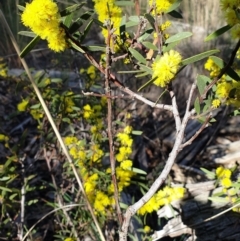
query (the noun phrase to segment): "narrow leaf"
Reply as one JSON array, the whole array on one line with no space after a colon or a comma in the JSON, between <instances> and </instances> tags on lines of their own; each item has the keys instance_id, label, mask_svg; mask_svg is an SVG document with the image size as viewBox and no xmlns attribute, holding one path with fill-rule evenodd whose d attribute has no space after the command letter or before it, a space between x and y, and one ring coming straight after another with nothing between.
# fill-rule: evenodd
<instances>
[{"instance_id":1,"label":"narrow leaf","mask_svg":"<svg viewBox=\"0 0 240 241\"><path fill-rule=\"evenodd\" d=\"M172 11L167 13L171 16L171 17L179 19L182 19L184 17L180 14L182 13L180 13L175 10Z\"/></svg>"},{"instance_id":2,"label":"narrow leaf","mask_svg":"<svg viewBox=\"0 0 240 241\"><path fill-rule=\"evenodd\" d=\"M149 75L148 73L144 72L142 73L134 76L137 78L139 78Z\"/></svg>"},{"instance_id":3,"label":"narrow leaf","mask_svg":"<svg viewBox=\"0 0 240 241\"><path fill-rule=\"evenodd\" d=\"M89 20L94 13L94 11L86 11L88 12L83 12L85 13L81 15L80 18L83 20Z\"/></svg>"},{"instance_id":4,"label":"narrow leaf","mask_svg":"<svg viewBox=\"0 0 240 241\"><path fill-rule=\"evenodd\" d=\"M196 98L195 102L194 103L194 108L197 114L199 115L200 113L200 105L199 98Z\"/></svg>"},{"instance_id":5,"label":"narrow leaf","mask_svg":"<svg viewBox=\"0 0 240 241\"><path fill-rule=\"evenodd\" d=\"M197 78L197 85L200 95L202 95L205 89L206 85L206 84L211 82L211 79L209 77L202 75L198 75Z\"/></svg>"},{"instance_id":6,"label":"narrow leaf","mask_svg":"<svg viewBox=\"0 0 240 241\"><path fill-rule=\"evenodd\" d=\"M177 41L166 45L164 45L162 49L163 53L167 52L174 48L178 43L179 45L179 41Z\"/></svg>"},{"instance_id":7,"label":"narrow leaf","mask_svg":"<svg viewBox=\"0 0 240 241\"><path fill-rule=\"evenodd\" d=\"M83 42L89 31L93 22L93 20L91 20L87 25L84 30L83 34L80 39L80 42Z\"/></svg>"},{"instance_id":8,"label":"narrow leaf","mask_svg":"<svg viewBox=\"0 0 240 241\"><path fill-rule=\"evenodd\" d=\"M182 63L183 65L187 65L198 61L210 56L213 54L220 52L220 51L216 49L214 50L207 51L191 57L183 60Z\"/></svg>"},{"instance_id":9,"label":"narrow leaf","mask_svg":"<svg viewBox=\"0 0 240 241\"><path fill-rule=\"evenodd\" d=\"M85 2L78 4L71 5L73 6L68 7L60 12L61 17L62 17L66 16L79 9L84 5L85 5Z\"/></svg>"},{"instance_id":10,"label":"narrow leaf","mask_svg":"<svg viewBox=\"0 0 240 241\"><path fill-rule=\"evenodd\" d=\"M155 45L150 42L147 42L145 41L141 43L146 47L146 48L154 50L158 50L158 49Z\"/></svg>"},{"instance_id":11,"label":"narrow leaf","mask_svg":"<svg viewBox=\"0 0 240 241\"><path fill-rule=\"evenodd\" d=\"M167 13L171 12L180 6L182 0L178 0L174 2L166 12Z\"/></svg>"},{"instance_id":12,"label":"narrow leaf","mask_svg":"<svg viewBox=\"0 0 240 241\"><path fill-rule=\"evenodd\" d=\"M146 83L139 88L138 91L140 91L148 86L154 82L157 78L157 77L154 78L150 80L146 82L148 83Z\"/></svg>"},{"instance_id":13,"label":"narrow leaf","mask_svg":"<svg viewBox=\"0 0 240 241\"><path fill-rule=\"evenodd\" d=\"M136 173L145 175L148 174L144 171L140 169L134 167L130 169L132 171Z\"/></svg>"},{"instance_id":14,"label":"narrow leaf","mask_svg":"<svg viewBox=\"0 0 240 241\"><path fill-rule=\"evenodd\" d=\"M83 25L83 21L79 18L77 20L73 22L71 26L70 26L68 31L69 31L70 34L72 34L79 30L79 28Z\"/></svg>"},{"instance_id":15,"label":"narrow leaf","mask_svg":"<svg viewBox=\"0 0 240 241\"><path fill-rule=\"evenodd\" d=\"M209 41L214 39L223 34L232 28L232 26L228 25L225 26L219 29L207 36L204 40L205 41Z\"/></svg>"},{"instance_id":16,"label":"narrow leaf","mask_svg":"<svg viewBox=\"0 0 240 241\"><path fill-rule=\"evenodd\" d=\"M70 39L69 38L69 43L70 43L72 48L73 48L79 52L81 53L85 53L85 51L77 45Z\"/></svg>"},{"instance_id":17,"label":"narrow leaf","mask_svg":"<svg viewBox=\"0 0 240 241\"><path fill-rule=\"evenodd\" d=\"M134 6L134 2L132 1L117 1L114 3L118 6L124 6L122 7L127 6Z\"/></svg>"},{"instance_id":18,"label":"narrow leaf","mask_svg":"<svg viewBox=\"0 0 240 241\"><path fill-rule=\"evenodd\" d=\"M142 135L143 132L138 130L133 130L131 133L131 134L136 135Z\"/></svg>"},{"instance_id":19,"label":"narrow leaf","mask_svg":"<svg viewBox=\"0 0 240 241\"><path fill-rule=\"evenodd\" d=\"M167 39L165 43L170 43L182 40L183 39L187 38L193 35L192 34L191 32L181 32L179 33L178 33L174 35Z\"/></svg>"},{"instance_id":20,"label":"narrow leaf","mask_svg":"<svg viewBox=\"0 0 240 241\"><path fill-rule=\"evenodd\" d=\"M97 51L105 52L106 51L106 47L98 46L85 46L87 49L94 52Z\"/></svg>"},{"instance_id":21,"label":"narrow leaf","mask_svg":"<svg viewBox=\"0 0 240 241\"><path fill-rule=\"evenodd\" d=\"M139 64L141 70L142 70L146 72L151 75L152 75L153 72L151 68L145 65L141 64Z\"/></svg>"},{"instance_id":22,"label":"narrow leaf","mask_svg":"<svg viewBox=\"0 0 240 241\"><path fill-rule=\"evenodd\" d=\"M144 16L149 22L152 28L155 29L155 20L152 16L152 15L149 14L145 14Z\"/></svg>"},{"instance_id":23,"label":"narrow leaf","mask_svg":"<svg viewBox=\"0 0 240 241\"><path fill-rule=\"evenodd\" d=\"M70 14L66 16L63 22L63 24L67 27L69 27L71 25L73 17L73 14Z\"/></svg>"},{"instance_id":24,"label":"narrow leaf","mask_svg":"<svg viewBox=\"0 0 240 241\"><path fill-rule=\"evenodd\" d=\"M20 5L17 5L17 8L21 11L23 12L25 9L26 8Z\"/></svg>"},{"instance_id":25,"label":"narrow leaf","mask_svg":"<svg viewBox=\"0 0 240 241\"><path fill-rule=\"evenodd\" d=\"M1 186L0 185L0 189L7 192L12 192L12 190L8 188Z\"/></svg>"},{"instance_id":26,"label":"narrow leaf","mask_svg":"<svg viewBox=\"0 0 240 241\"><path fill-rule=\"evenodd\" d=\"M151 29L147 29L138 39L139 42L141 42L148 38L152 33L154 30L152 27Z\"/></svg>"},{"instance_id":27,"label":"narrow leaf","mask_svg":"<svg viewBox=\"0 0 240 241\"><path fill-rule=\"evenodd\" d=\"M40 37L38 36L36 36L23 50L20 54L21 59L22 58L26 56L26 54L27 54L33 49L40 39Z\"/></svg>"},{"instance_id":28,"label":"narrow leaf","mask_svg":"<svg viewBox=\"0 0 240 241\"><path fill-rule=\"evenodd\" d=\"M17 33L20 35L21 35L33 38L37 36L36 34L30 31L21 31Z\"/></svg>"},{"instance_id":29,"label":"narrow leaf","mask_svg":"<svg viewBox=\"0 0 240 241\"><path fill-rule=\"evenodd\" d=\"M128 21L125 26L126 26L126 28L132 27L138 25L138 22L130 21Z\"/></svg>"},{"instance_id":30,"label":"narrow leaf","mask_svg":"<svg viewBox=\"0 0 240 241\"><path fill-rule=\"evenodd\" d=\"M130 47L129 49L128 49L130 53L131 53L133 57L137 59L140 63L146 64L146 59L136 50Z\"/></svg>"}]
</instances>

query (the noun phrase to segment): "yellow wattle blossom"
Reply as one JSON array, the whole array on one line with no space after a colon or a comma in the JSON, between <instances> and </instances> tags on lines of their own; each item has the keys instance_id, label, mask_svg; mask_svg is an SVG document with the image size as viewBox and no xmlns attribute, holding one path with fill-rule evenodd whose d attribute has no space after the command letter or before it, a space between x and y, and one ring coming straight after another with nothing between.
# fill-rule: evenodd
<instances>
[{"instance_id":1,"label":"yellow wattle blossom","mask_svg":"<svg viewBox=\"0 0 240 241\"><path fill-rule=\"evenodd\" d=\"M221 0L220 2L221 8L224 13L226 21L230 26L232 26L234 27L230 29L233 39L239 39L240 37L240 29L239 31L240 25L240 20L238 16L237 15L237 11L239 10L240 6L240 1L238 0Z\"/></svg>"},{"instance_id":2,"label":"yellow wattle blossom","mask_svg":"<svg viewBox=\"0 0 240 241\"><path fill-rule=\"evenodd\" d=\"M131 160L125 160L121 162L120 167L125 170L130 169L131 168L133 164Z\"/></svg>"},{"instance_id":3,"label":"yellow wattle blossom","mask_svg":"<svg viewBox=\"0 0 240 241\"><path fill-rule=\"evenodd\" d=\"M111 204L110 198L104 193L101 191L97 191L95 201L93 207L94 205L94 209L98 212L96 213L102 213L102 215L105 211L105 208Z\"/></svg>"},{"instance_id":4,"label":"yellow wattle blossom","mask_svg":"<svg viewBox=\"0 0 240 241\"><path fill-rule=\"evenodd\" d=\"M154 211L156 211L162 206L170 204L172 201L177 200L183 198L185 191L186 190L182 187L170 187L166 186L161 190L156 193L143 207L138 210L138 213L142 215L143 215L146 213L150 213Z\"/></svg>"},{"instance_id":5,"label":"yellow wattle blossom","mask_svg":"<svg viewBox=\"0 0 240 241\"><path fill-rule=\"evenodd\" d=\"M35 120L39 120L39 119L43 118L43 112L40 110L36 109L32 109L31 108L30 113Z\"/></svg>"},{"instance_id":6,"label":"yellow wattle blossom","mask_svg":"<svg viewBox=\"0 0 240 241\"><path fill-rule=\"evenodd\" d=\"M164 22L166 23L161 24L159 28L161 29L159 30L163 32L164 31L171 26L171 22L169 21Z\"/></svg>"},{"instance_id":7,"label":"yellow wattle blossom","mask_svg":"<svg viewBox=\"0 0 240 241\"><path fill-rule=\"evenodd\" d=\"M221 70L215 63L211 58L208 58L208 59L205 64L204 67L204 68L210 72L210 77L217 77L219 74Z\"/></svg>"},{"instance_id":8,"label":"yellow wattle blossom","mask_svg":"<svg viewBox=\"0 0 240 241\"><path fill-rule=\"evenodd\" d=\"M18 111L23 112L26 110L29 102L29 100L25 99L23 99L22 102L20 102L17 106Z\"/></svg>"},{"instance_id":9,"label":"yellow wattle blossom","mask_svg":"<svg viewBox=\"0 0 240 241\"><path fill-rule=\"evenodd\" d=\"M218 108L219 107L221 103L219 99L214 99L212 102L212 107L214 108Z\"/></svg>"},{"instance_id":10,"label":"yellow wattle blossom","mask_svg":"<svg viewBox=\"0 0 240 241\"><path fill-rule=\"evenodd\" d=\"M157 211L159 208L159 206L156 200L156 196L155 195L146 203L137 211L139 213L137 214L144 215L146 213L150 213L154 211Z\"/></svg>"},{"instance_id":11,"label":"yellow wattle blossom","mask_svg":"<svg viewBox=\"0 0 240 241\"><path fill-rule=\"evenodd\" d=\"M0 134L0 142L5 141L3 142L7 142L9 139L9 137L3 134Z\"/></svg>"},{"instance_id":12,"label":"yellow wattle blossom","mask_svg":"<svg viewBox=\"0 0 240 241\"><path fill-rule=\"evenodd\" d=\"M217 168L216 171L216 175L217 179L226 178L230 178L232 174L232 173L229 169L225 169L225 168L221 166Z\"/></svg>"},{"instance_id":13,"label":"yellow wattle blossom","mask_svg":"<svg viewBox=\"0 0 240 241\"><path fill-rule=\"evenodd\" d=\"M47 39L49 48L56 52L64 51L67 47L67 44L64 29L60 27L60 19L61 17L59 13L57 4L52 0L34 0L30 3L27 3L24 11L21 17L23 24L28 27L35 33L41 37L41 39Z\"/></svg>"},{"instance_id":14,"label":"yellow wattle blossom","mask_svg":"<svg viewBox=\"0 0 240 241\"><path fill-rule=\"evenodd\" d=\"M3 58L0 58L0 76L3 77L7 77L8 75L8 70L7 65Z\"/></svg>"},{"instance_id":15,"label":"yellow wattle blossom","mask_svg":"<svg viewBox=\"0 0 240 241\"><path fill-rule=\"evenodd\" d=\"M79 141L78 140L76 137L72 136L68 136L64 138L64 144L65 142L66 146L71 146L69 145L75 144Z\"/></svg>"},{"instance_id":16,"label":"yellow wattle blossom","mask_svg":"<svg viewBox=\"0 0 240 241\"><path fill-rule=\"evenodd\" d=\"M161 58L154 61L152 65L153 73L152 78L155 79L154 84L161 87L165 87L166 85L170 83L170 82L175 76L179 68L182 58L180 54L177 51L171 50L169 52L165 53L164 54Z\"/></svg>"},{"instance_id":17,"label":"yellow wattle blossom","mask_svg":"<svg viewBox=\"0 0 240 241\"><path fill-rule=\"evenodd\" d=\"M238 81L232 80L230 81L223 81L217 84L216 93L217 97L228 105L232 105L236 107L240 107L240 82Z\"/></svg>"},{"instance_id":18,"label":"yellow wattle blossom","mask_svg":"<svg viewBox=\"0 0 240 241\"><path fill-rule=\"evenodd\" d=\"M171 5L176 1L174 0L149 0L149 6L155 8L156 6L156 13L154 10L153 13L155 15L162 14L164 12L168 10Z\"/></svg>"},{"instance_id":19,"label":"yellow wattle blossom","mask_svg":"<svg viewBox=\"0 0 240 241\"><path fill-rule=\"evenodd\" d=\"M115 0L104 1L100 0L93 0L94 4L94 7L98 15L98 18L101 22L110 21L110 24L114 30L114 34L119 35L120 35L119 27L120 27L122 15L122 11L121 8L116 5L115 4ZM102 29L102 33L105 39L107 39L108 35L108 30L104 28ZM114 44L115 43L111 43L112 47Z\"/></svg>"},{"instance_id":20,"label":"yellow wattle blossom","mask_svg":"<svg viewBox=\"0 0 240 241\"><path fill-rule=\"evenodd\" d=\"M143 226L145 227L143 228L145 233L149 233L151 230L151 228L150 227L146 225L147 226Z\"/></svg>"},{"instance_id":21,"label":"yellow wattle blossom","mask_svg":"<svg viewBox=\"0 0 240 241\"><path fill-rule=\"evenodd\" d=\"M232 186L232 182L230 178L224 177L226 178L221 179L220 182L222 186L223 187L228 188Z\"/></svg>"}]
</instances>

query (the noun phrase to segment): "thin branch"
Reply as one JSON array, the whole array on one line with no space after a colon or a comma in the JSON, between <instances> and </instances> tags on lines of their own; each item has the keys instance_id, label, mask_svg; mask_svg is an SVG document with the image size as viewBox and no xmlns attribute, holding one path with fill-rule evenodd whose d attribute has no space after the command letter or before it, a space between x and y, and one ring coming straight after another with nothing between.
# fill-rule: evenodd
<instances>
[{"instance_id":1,"label":"thin branch","mask_svg":"<svg viewBox=\"0 0 240 241\"><path fill-rule=\"evenodd\" d=\"M122 216L119 201L119 196L117 182L115 166L114 148L112 130L112 101L111 96L110 75L110 68L111 50L110 46L111 42L111 27L109 22L107 22L108 34L108 36L106 40L106 58L105 79L105 92L106 96L108 96L111 98L107 98L107 105L108 109L107 118L107 128L109 147L109 155L110 159L111 169L112 180L114 188L114 197L115 203L118 219L119 225L122 225Z\"/></svg>"},{"instance_id":2,"label":"thin branch","mask_svg":"<svg viewBox=\"0 0 240 241\"><path fill-rule=\"evenodd\" d=\"M177 134L180 130L181 126L181 121L179 113L177 104L176 97L173 91L171 90L170 89L169 93L171 97L172 102L173 112L172 112L174 117L176 128L176 129Z\"/></svg>"},{"instance_id":3,"label":"thin branch","mask_svg":"<svg viewBox=\"0 0 240 241\"><path fill-rule=\"evenodd\" d=\"M211 119L211 115L209 115L205 120L205 121L201 126L198 131L194 134L195 135L191 137L191 138L179 147L182 149L187 146L191 144L192 144L192 143L199 135L207 126L208 128L209 120Z\"/></svg>"}]
</instances>

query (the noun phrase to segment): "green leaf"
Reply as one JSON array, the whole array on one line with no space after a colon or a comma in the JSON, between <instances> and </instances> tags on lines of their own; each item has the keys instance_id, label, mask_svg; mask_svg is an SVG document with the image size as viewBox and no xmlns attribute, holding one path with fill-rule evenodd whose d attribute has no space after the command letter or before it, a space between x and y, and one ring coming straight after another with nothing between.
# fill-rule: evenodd
<instances>
[{"instance_id":1,"label":"green leaf","mask_svg":"<svg viewBox=\"0 0 240 241\"><path fill-rule=\"evenodd\" d=\"M141 42L148 38L152 33L154 30L153 28L149 29L148 29L144 32L143 33L138 39L139 42Z\"/></svg>"},{"instance_id":2,"label":"green leaf","mask_svg":"<svg viewBox=\"0 0 240 241\"><path fill-rule=\"evenodd\" d=\"M15 193L9 196L10 201L11 200L13 200L18 194L19 193Z\"/></svg>"},{"instance_id":3,"label":"green leaf","mask_svg":"<svg viewBox=\"0 0 240 241\"><path fill-rule=\"evenodd\" d=\"M127 74L140 73L143 71L141 70L133 70L131 71L119 71L116 73L124 74L122 73Z\"/></svg>"},{"instance_id":4,"label":"green leaf","mask_svg":"<svg viewBox=\"0 0 240 241\"><path fill-rule=\"evenodd\" d=\"M34 32L28 31L21 31L17 33L20 35L21 35L33 38L37 36Z\"/></svg>"},{"instance_id":5,"label":"green leaf","mask_svg":"<svg viewBox=\"0 0 240 241\"><path fill-rule=\"evenodd\" d=\"M134 2L132 1L116 1L115 3L116 5L121 7L128 6L134 6Z\"/></svg>"},{"instance_id":6,"label":"green leaf","mask_svg":"<svg viewBox=\"0 0 240 241\"><path fill-rule=\"evenodd\" d=\"M80 18L83 20L88 20L93 16L94 12L95 11L85 11L87 12L83 12L85 13L81 15Z\"/></svg>"},{"instance_id":7,"label":"green leaf","mask_svg":"<svg viewBox=\"0 0 240 241\"><path fill-rule=\"evenodd\" d=\"M216 175L215 176L215 172L210 171L204 168L200 168L206 175L208 178L212 180L215 179Z\"/></svg>"},{"instance_id":8,"label":"green leaf","mask_svg":"<svg viewBox=\"0 0 240 241\"><path fill-rule=\"evenodd\" d=\"M142 135L143 132L138 130L133 130L131 133L131 134L136 135Z\"/></svg>"},{"instance_id":9,"label":"green leaf","mask_svg":"<svg viewBox=\"0 0 240 241\"><path fill-rule=\"evenodd\" d=\"M23 58L33 49L40 39L40 37L38 36L36 36L23 50L20 54L20 57Z\"/></svg>"},{"instance_id":10,"label":"green leaf","mask_svg":"<svg viewBox=\"0 0 240 241\"><path fill-rule=\"evenodd\" d=\"M25 9L25 7L20 5L17 5L17 8L21 11L23 12Z\"/></svg>"},{"instance_id":11,"label":"green leaf","mask_svg":"<svg viewBox=\"0 0 240 241\"><path fill-rule=\"evenodd\" d=\"M139 88L138 91L140 91L148 86L154 82L157 78L157 77L154 78L148 81Z\"/></svg>"},{"instance_id":12,"label":"green leaf","mask_svg":"<svg viewBox=\"0 0 240 241\"><path fill-rule=\"evenodd\" d=\"M71 14L67 15L64 19L63 24L67 27L69 27L71 25L73 17L73 14Z\"/></svg>"},{"instance_id":13,"label":"green leaf","mask_svg":"<svg viewBox=\"0 0 240 241\"><path fill-rule=\"evenodd\" d=\"M214 39L223 34L232 28L232 26L228 25L225 26L215 31L209 35L203 40L205 41L209 41Z\"/></svg>"},{"instance_id":14,"label":"green leaf","mask_svg":"<svg viewBox=\"0 0 240 241\"><path fill-rule=\"evenodd\" d=\"M71 45L71 47L75 49L76 50L81 53L85 53L85 52L82 48L77 45L70 39L68 40Z\"/></svg>"},{"instance_id":15,"label":"green leaf","mask_svg":"<svg viewBox=\"0 0 240 241\"><path fill-rule=\"evenodd\" d=\"M95 51L93 52L97 51L104 52L106 51L106 47L100 46L84 46L90 51Z\"/></svg>"},{"instance_id":16,"label":"green leaf","mask_svg":"<svg viewBox=\"0 0 240 241\"><path fill-rule=\"evenodd\" d=\"M163 53L167 52L174 48L177 44L179 44L180 41L177 41L166 45L164 45L162 49Z\"/></svg>"},{"instance_id":17,"label":"green leaf","mask_svg":"<svg viewBox=\"0 0 240 241\"><path fill-rule=\"evenodd\" d=\"M223 68L227 65L221 58L214 56L209 57L211 58L218 67L222 69ZM226 71L227 74L233 79L237 81L240 81L240 78L238 74L230 67L228 67L228 69Z\"/></svg>"},{"instance_id":18,"label":"green leaf","mask_svg":"<svg viewBox=\"0 0 240 241\"><path fill-rule=\"evenodd\" d=\"M140 19L140 16L134 15L133 15L128 18L128 19L133 22L139 23Z\"/></svg>"},{"instance_id":19,"label":"green leaf","mask_svg":"<svg viewBox=\"0 0 240 241\"><path fill-rule=\"evenodd\" d=\"M199 115L200 113L200 103L199 98L196 98L195 102L194 103L194 108L197 114Z\"/></svg>"},{"instance_id":20,"label":"green leaf","mask_svg":"<svg viewBox=\"0 0 240 241\"><path fill-rule=\"evenodd\" d=\"M12 178L10 177L5 176L5 177L0 178L0 181L6 181Z\"/></svg>"},{"instance_id":21,"label":"green leaf","mask_svg":"<svg viewBox=\"0 0 240 241\"><path fill-rule=\"evenodd\" d=\"M128 169L136 173L146 175L148 174L144 171L140 169L134 167L132 168Z\"/></svg>"},{"instance_id":22,"label":"green leaf","mask_svg":"<svg viewBox=\"0 0 240 241\"><path fill-rule=\"evenodd\" d=\"M147 13L148 14L144 14L144 16L148 21L153 29L155 29L155 19L151 16L153 15L151 15Z\"/></svg>"},{"instance_id":23,"label":"green leaf","mask_svg":"<svg viewBox=\"0 0 240 241\"><path fill-rule=\"evenodd\" d=\"M126 28L132 27L138 25L138 22L130 21L126 22L126 26L125 24Z\"/></svg>"},{"instance_id":24,"label":"green leaf","mask_svg":"<svg viewBox=\"0 0 240 241\"><path fill-rule=\"evenodd\" d=\"M142 73L134 76L137 78L139 78L149 75L148 73L144 72Z\"/></svg>"},{"instance_id":25,"label":"green leaf","mask_svg":"<svg viewBox=\"0 0 240 241\"><path fill-rule=\"evenodd\" d=\"M79 18L77 20L73 22L71 26L70 26L68 31L69 31L70 34L72 34L79 30L79 28L83 25L83 21Z\"/></svg>"},{"instance_id":26,"label":"green leaf","mask_svg":"<svg viewBox=\"0 0 240 241\"><path fill-rule=\"evenodd\" d=\"M130 47L129 49L128 49L130 53L131 53L133 57L137 59L140 63L146 64L146 59L136 50Z\"/></svg>"},{"instance_id":27,"label":"green leaf","mask_svg":"<svg viewBox=\"0 0 240 241\"><path fill-rule=\"evenodd\" d=\"M85 39L90 29L93 22L93 20L90 20L86 27L85 28L81 37L80 38L80 42L83 42Z\"/></svg>"},{"instance_id":28,"label":"green leaf","mask_svg":"<svg viewBox=\"0 0 240 241\"><path fill-rule=\"evenodd\" d=\"M182 14L175 10L172 11L167 13L171 16L171 17L179 19L182 19L184 17L181 15Z\"/></svg>"},{"instance_id":29,"label":"green leaf","mask_svg":"<svg viewBox=\"0 0 240 241\"><path fill-rule=\"evenodd\" d=\"M154 50L158 50L158 49L155 45L150 42L147 42L145 41L141 43L146 47L146 48Z\"/></svg>"},{"instance_id":30,"label":"green leaf","mask_svg":"<svg viewBox=\"0 0 240 241\"><path fill-rule=\"evenodd\" d=\"M211 82L211 79L209 77L202 75L198 75L197 78L197 85L200 95L202 95L205 89L206 85L206 84Z\"/></svg>"},{"instance_id":31,"label":"green leaf","mask_svg":"<svg viewBox=\"0 0 240 241\"><path fill-rule=\"evenodd\" d=\"M178 0L174 2L169 8L166 12L167 13L171 12L180 6L182 0Z\"/></svg>"},{"instance_id":32,"label":"green leaf","mask_svg":"<svg viewBox=\"0 0 240 241\"><path fill-rule=\"evenodd\" d=\"M51 78L51 82L54 83L62 83L64 81L60 78Z\"/></svg>"},{"instance_id":33,"label":"green leaf","mask_svg":"<svg viewBox=\"0 0 240 241\"><path fill-rule=\"evenodd\" d=\"M126 210L128 207L128 205L124 203L120 202L119 204L121 208Z\"/></svg>"},{"instance_id":34,"label":"green leaf","mask_svg":"<svg viewBox=\"0 0 240 241\"><path fill-rule=\"evenodd\" d=\"M201 53L191 57L183 60L182 63L184 65L192 64L193 63L203 59L212 55L213 54L220 52L220 51L216 49L217 50L212 50Z\"/></svg>"},{"instance_id":35,"label":"green leaf","mask_svg":"<svg viewBox=\"0 0 240 241\"><path fill-rule=\"evenodd\" d=\"M8 188L0 186L0 189L7 192L12 192L12 190Z\"/></svg>"},{"instance_id":36,"label":"green leaf","mask_svg":"<svg viewBox=\"0 0 240 241\"><path fill-rule=\"evenodd\" d=\"M66 16L79 9L84 5L86 4L84 1L83 3L77 4L71 5L73 6L68 7L60 12L61 17L62 17Z\"/></svg>"},{"instance_id":37,"label":"green leaf","mask_svg":"<svg viewBox=\"0 0 240 241\"><path fill-rule=\"evenodd\" d=\"M191 32L181 32L179 33L178 33L174 35L167 39L165 43L170 43L182 40L183 39L187 38L193 35L192 34Z\"/></svg>"},{"instance_id":38,"label":"green leaf","mask_svg":"<svg viewBox=\"0 0 240 241\"><path fill-rule=\"evenodd\" d=\"M140 69L146 72L151 75L153 74L153 72L151 68L145 65L141 64L139 64Z\"/></svg>"},{"instance_id":39,"label":"green leaf","mask_svg":"<svg viewBox=\"0 0 240 241\"><path fill-rule=\"evenodd\" d=\"M226 203L226 205L229 201L224 197L209 197L208 199L214 202L219 203Z\"/></svg>"}]
</instances>

